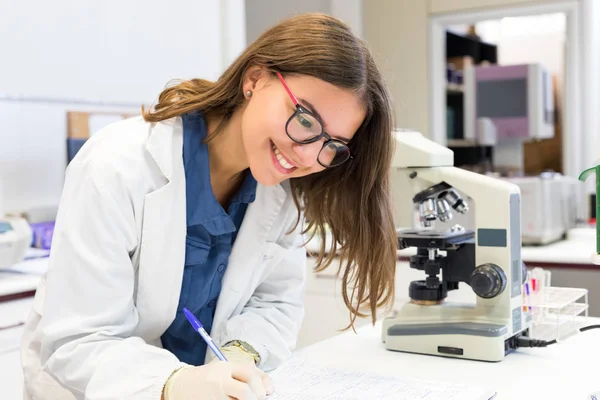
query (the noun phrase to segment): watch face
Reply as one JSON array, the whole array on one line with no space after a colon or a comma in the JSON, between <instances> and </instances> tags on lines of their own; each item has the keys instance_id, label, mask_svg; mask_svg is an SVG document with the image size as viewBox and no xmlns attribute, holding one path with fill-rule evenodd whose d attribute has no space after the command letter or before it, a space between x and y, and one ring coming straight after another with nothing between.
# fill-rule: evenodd
<instances>
[{"instance_id":1,"label":"watch face","mask_svg":"<svg viewBox=\"0 0 600 400\"><path fill-rule=\"evenodd\" d=\"M254 359L257 364L260 360L260 356L257 351L254 350L250 345L238 340L234 340L224 345L227 346L232 346L240 348L242 351L246 353Z\"/></svg>"}]
</instances>

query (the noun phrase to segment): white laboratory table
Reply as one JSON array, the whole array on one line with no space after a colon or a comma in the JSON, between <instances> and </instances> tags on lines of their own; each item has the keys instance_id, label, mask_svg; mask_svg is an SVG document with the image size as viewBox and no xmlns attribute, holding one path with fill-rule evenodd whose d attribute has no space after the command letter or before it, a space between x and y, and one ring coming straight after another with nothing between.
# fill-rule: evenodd
<instances>
[{"instance_id":1,"label":"white laboratory table","mask_svg":"<svg viewBox=\"0 0 600 400\"><path fill-rule=\"evenodd\" d=\"M502 362L493 363L387 351L381 341L381 328L378 322L374 327L370 325L357 330L357 333L350 331L304 348L298 351L297 355L304 360L324 366L415 379L486 387L498 392L496 400L554 399L559 400L588 400L590 394L600 392L600 375L597 366L600 355L600 329L593 329L573 336L566 340L546 348L532 349L521 349L508 355ZM600 324L600 319L588 319L587 324Z\"/></svg>"},{"instance_id":2,"label":"white laboratory table","mask_svg":"<svg viewBox=\"0 0 600 400\"><path fill-rule=\"evenodd\" d=\"M0 269L0 303L9 300L14 297L22 297L33 296L41 277L47 271L49 260L47 257L33 257L13 266ZM33 248L29 254L38 254Z\"/></svg>"}]
</instances>

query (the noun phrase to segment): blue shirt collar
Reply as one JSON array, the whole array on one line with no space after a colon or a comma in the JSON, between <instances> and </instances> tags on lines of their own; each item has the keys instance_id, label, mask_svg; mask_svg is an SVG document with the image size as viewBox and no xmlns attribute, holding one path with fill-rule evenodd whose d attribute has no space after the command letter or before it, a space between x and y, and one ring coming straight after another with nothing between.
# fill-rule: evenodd
<instances>
[{"instance_id":1,"label":"blue shirt collar","mask_svg":"<svg viewBox=\"0 0 600 400\"><path fill-rule=\"evenodd\" d=\"M249 169L248 169L243 172L244 174L244 179L242 184L240 188L233 198L231 204L244 203L251 203L255 200L257 184L256 180L251 173Z\"/></svg>"}]
</instances>

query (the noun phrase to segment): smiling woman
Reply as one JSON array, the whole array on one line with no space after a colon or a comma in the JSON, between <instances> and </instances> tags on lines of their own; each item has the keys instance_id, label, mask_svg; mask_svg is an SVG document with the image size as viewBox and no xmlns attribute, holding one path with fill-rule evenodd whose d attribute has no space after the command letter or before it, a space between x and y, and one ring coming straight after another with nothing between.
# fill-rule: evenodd
<instances>
[{"instance_id":1,"label":"smiling woman","mask_svg":"<svg viewBox=\"0 0 600 400\"><path fill-rule=\"evenodd\" d=\"M302 321L306 262L302 233L330 231L335 243L330 250L322 243L317 269L327 268L339 252L344 300L351 313L350 325L367 309L374 320L377 309L393 300L396 241L390 198L389 172L393 150L391 105L387 89L366 45L337 19L321 14L308 14L282 21L249 46L215 83L200 79L178 82L161 92L158 103L139 118L118 122L95 134L70 163L56 225L49 273L40 286L23 341L24 373L28 398L57 400L77 397L180 400L190 398L264 398L272 389L264 370L274 369L291 356ZM189 325L184 310L195 316L212 339L205 343ZM229 362L217 361L209 349L217 348Z\"/></svg>"},{"instance_id":2,"label":"smiling woman","mask_svg":"<svg viewBox=\"0 0 600 400\"><path fill-rule=\"evenodd\" d=\"M318 14L305 14L285 21L267 31L245 50L216 83L198 79L180 83L165 90L154 110L145 114L147 121L158 121L202 109L209 117L209 142L227 143L225 154L237 160L237 171L248 167L259 183L272 186L290 178L294 197L308 221L306 229L325 235L324 230L327 225L333 236L333 249L326 249L323 238L317 271L330 266L335 253L342 255L341 274L345 284L344 299L354 318L360 315L359 308L367 305L374 320L377 308L389 303L393 295L396 243L389 193L389 167L393 151L391 131L393 126L392 112L388 90L366 45L351 33L347 26L332 17ZM343 161L331 167L327 166L339 153Z\"/></svg>"}]
</instances>

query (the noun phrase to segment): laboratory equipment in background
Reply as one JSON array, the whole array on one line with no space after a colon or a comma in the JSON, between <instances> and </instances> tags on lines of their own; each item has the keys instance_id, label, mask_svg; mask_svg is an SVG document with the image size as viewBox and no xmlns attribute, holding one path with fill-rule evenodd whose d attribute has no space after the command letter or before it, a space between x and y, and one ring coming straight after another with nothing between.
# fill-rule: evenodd
<instances>
[{"instance_id":1,"label":"laboratory equipment in background","mask_svg":"<svg viewBox=\"0 0 600 400\"><path fill-rule=\"evenodd\" d=\"M33 237L32 240L32 247L45 250L50 250L51 248L54 230L55 222L53 221L49 221L45 222L41 222L29 224L32 230Z\"/></svg>"},{"instance_id":2,"label":"laboratory equipment in background","mask_svg":"<svg viewBox=\"0 0 600 400\"><path fill-rule=\"evenodd\" d=\"M24 218L5 216L1 201L0 202L0 268L11 266L23 260L32 240L32 232L27 221ZM1 200L3 191L2 182L0 182L0 201Z\"/></svg>"},{"instance_id":3,"label":"laboratory equipment in background","mask_svg":"<svg viewBox=\"0 0 600 400\"><path fill-rule=\"evenodd\" d=\"M417 247L417 254L410 258L410 267L424 272L424 279L411 282L409 289L410 302L402 305L393 316L383 321L382 339L387 349L391 350L488 361L499 361L516 346L513 338L527 333L531 323L531 315L523 310L522 289L526 273L521 257L520 191L518 186L510 182L454 167L453 152L415 132L395 132L396 149L392 166L392 183L399 247ZM474 203L474 226L470 229L459 226L441 230L434 227L436 220L448 223L455 214L470 213L470 206L466 201L467 195ZM474 303L454 303L445 301L449 291L458 290L461 283L477 295ZM419 210L419 225L414 227L414 208Z\"/></svg>"},{"instance_id":4,"label":"laboratory equipment in background","mask_svg":"<svg viewBox=\"0 0 600 400\"><path fill-rule=\"evenodd\" d=\"M455 166L482 173L498 172L505 176L512 176L537 174L550 169L560 172L560 164L537 157L536 148L547 150L546 157L553 159L560 158L560 150L556 150L560 145L558 111L555 106L555 83L552 76L542 64L496 65L483 61L479 63L474 60L467 62L455 64L461 66L463 84L459 87L449 81L447 85L446 108L447 145L455 152ZM448 60L449 75L453 64L454 58Z\"/></svg>"},{"instance_id":5,"label":"laboratory equipment in background","mask_svg":"<svg viewBox=\"0 0 600 400\"><path fill-rule=\"evenodd\" d=\"M464 70L464 139L477 141L482 133L478 121L482 118L486 118L494 125L497 139L501 142L506 139L532 140L552 138L554 134L554 94L552 76L545 68L538 64L523 64L525 65L489 66L477 66L469 67Z\"/></svg>"},{"instance_id":6,"label":"laboratory equipment in background","mask_svg":"<svg viewBox=\"0 0 600 400\"><path fill-rule=\"evenodd\" d=\"M58 210L58 205L54 205L52 206L44 206L32 207L19 213L11 214L11 216L25 219L28 223L31 229L32 233L31 247L37 249L44 250L47 252L39 251L34 252L37 256L46 255L51 248L54 230L55 222Z\"/></svg>"},{"instance_id":7,"label":"laboratory equipment in background","mask_svg":"<svg viewBox=\"0 0 600 400\"><path fill-rule=\"evenodd\" d=\"M576 227L577 221L577 193L579 182L575 179L557 173L549 172L538 176L518 177L510 177L505 179L519 186L521 193L521 201L522 241L523 245L545 245L563 239L569 230Z\"/></svg>"},{"instance_id":8,"label":"laboratory equipment in background","mask_svg":"<svg viewBox=\"0 0 600 400\"><path fill-rule=\"evenodd\" d=\"M554 137L555 130L554 84L551 74L540 64L523 64L502 66L494 65L469 67L464 70L464 94L463 98L464 114L464 125L463 140L475 146L489 146L490 131L495 138L491 153L492 166L491 171L500 173L505 176L527 175L525 160L525 145Z\"/></svg>"},{"instance_id":9,"label":"laboratory equipment in background","mask_svg":"<svg viewBox=\"0 0 600 400\"><path fill-rule=\"evenodd\" d=\"M24 258L32 240L32 232L30 227L26 220L22 218L8 217L0 217L0 268L4 268L21 262Z\"/></svg>"}]
</instances>

